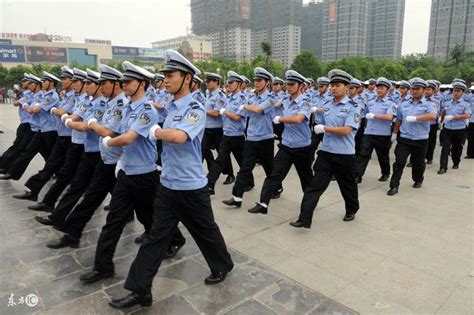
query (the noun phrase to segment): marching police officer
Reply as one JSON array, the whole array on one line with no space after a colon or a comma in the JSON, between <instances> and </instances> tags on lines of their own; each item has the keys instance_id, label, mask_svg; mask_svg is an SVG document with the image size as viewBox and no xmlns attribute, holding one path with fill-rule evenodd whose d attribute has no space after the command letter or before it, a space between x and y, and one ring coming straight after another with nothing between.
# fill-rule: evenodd
<instances>
[{"instance_id":1,"label":"marching police officer","mask_svg":"<svg viewBox=\"0 0 474 315\"><path fill-rule=\"evenodd\" d=\"M313 116L310 120L310 124L311 130L315 125L320 124L323 113L323 105L331 99L331 94L329 88L330 80L326 77L319 77L316 82L318 87L318 92L314 94L311 100ZM323 138L324 134L312 134L312 139L311 146L312 148L311 153L312 159L314 159L316 151L319 145Z\"/></svg>"},{"instance_id":2,"label":"marching police officer","mask_svg":"<svg viewBox=\"0 0 474 315\"><path fill-rule=\"evenodd\" d=\"M272 87L273 97L275 98L276 102L274 106L274 114L273 112L274 117L277 116L282 116L283 112L282 100L286 96L284 91L282 90L285 82L280 78L278 77L274 77ZM284 124L273 124L273 128L276 138L280 143L284 127Z\"/></svg>"},{"instance_id":3,"label":"marching police officer","mask_svg":"<svg viewBox=\"0 0 474 315\"><path fill-rule=\"evenodd\" d=\"M463 82L452 82L453 94L451 100L443 103L441 121L444 121L445 139L444 141L440 158L440 168L437 174L442 174L446 173L448 166L448 156L450 152L453 163L453 169L458 169L461 158L463 148L466 138L466 120L471 118L471 105L462 99L463 94L467 87Z\"/></svg>"},{"instance_id":4,"label":"marching police officer","mask_svg":"<svg viewBox=\"0 0 474 315\"><path fill-rule=\"evenodd\" d=\"M314 175L310 184L305 191L301 205L299 218L289 225L298 228L310 228L312 223L312 216L320 197L327 188L334 175L345 201L346 213L343 220L350 221L354 219L359 206L357 185L355 181L355 142L354 137L360 121L359 107L346 95L352 76L342 70L334 69L327 74L330 80L333 97L331 101L326 102L323 107L324 113L319 124L313 128L317 134L324 133L322 147L318 152L318 156L313 167Z\"/></svg>"},{"instance_id":5,"label":"marching police officer","mask_svg":"<svg viewBox=\"0 0 474 315\"><path fill-rule=\"evenodd\" d=\"M390 81L383 77L377 78L376 87L377 98L369 102L364 110L364 115L367 120L367 124L362 141L362 149L359 155L356 159L356 179L357 183L361 183L365 171L374 149L375 149L382 174L378 181L387 181L390 176L390 162L389 153L391 145L391 129L392 121L397 111L396 106L388 97L388 92L392 85Z\"/></svg>"},{"instance_id":6,"label":"marching police officer","mask_svg":"<svg viewBox=\"0 0 474 315\"><path fill-rule=\"evenodd\" d=\"M24 109L22 105L30 102L33 96L33 92L29 88L30 82L28 73L24 73L22 80L20 82L22 91L22 95L19 99L14 101L13 104L14 106L18 107L18 111L20 120L20 123L16 131L16 136L14 141L12 145L4 152L0 158L0 173L4 174L26 147L31 140L33 133L32 133L29 121L30 121L31 117Z\"/></svg>"},{"instance_id":7,"label":"marching police officer","mask_svg":"<svg viewBox=\"0 0 474 315\"><path fill-rule=\"evenodd\" d=\"M64 163L66 153L71 143L71 130L63 125L59 120L61 116L73 107L72 101L75 97L75 93L72 84L73 70L66 67L62 67L62 72L60 76L62 86L65 92L64 99L59 103L58 107L52 107L50 113L58 118L57 129L58 133L58 137L43 169L33 176L28 179L25 185L29 190L25 191L25 193L17 195L13 195L14 198L36 201L39 193L44 186L52 177L56 173L60 170Z\"/></svg>"},{"instance_id":8,"label":"marching police officer","mask_svg":"<svg viewBox=\"0 0 474 315\"><path fill-rule=\"evenodd\" d=\"M395 135L400 132L395 150L395 161L393 165L393 172L390 183L390 190L386 193L390 196L397 194L401 177L409 155L411 155L413 187L418 189L422 186L426 164L425 160L428 143L430 125L430 121L436 118L436 110L433 103L424 101L424 91L427 86L426 81L420 78L413 78L411 81L412 98L400 104L397 110L397 119L393 131Z\"/></svg>"},{"instance_id":9,"label":"marching police officer","mask_svg":"<svg viewBox=\"0 0 474 315\"><path fill-rule=\"evenodd\" d=\"M193 81L191 89L191 93L194 99L198 102L202 104L205 104L205 98L200 88L203 81L198 75L196 75L193 77Z\"/></svg>"},{"instance_id":10,"label":"marching police officer","mask_svg":"<svg viewBox=\"0 0 474 315\"><path fill-rule=\"evenodd\" d=\"M165 109L165 105L172 100L172 96L166 91L164 83L164 75L160 73L155 73L155 82L156 96L153 105L157 110L158 116L158 123L161 127L166 116ZM157 140L157 150L158 158L156 164L158 165L158 169L161 170L161 160L162 144L161 140Z\"/></svg>"},{"instance_id":11,"label":"marching police officer","mask_svg":"<svg viewBox=\"0 0 474 315\"><path fill-rule=\"evenodd\" d=\"M173 237L173 231L180 221L185 225L195 240L211 270L211 275L205 279L205 284L214 284L223 281L228 273L233 267L233 263L227 250L225 242L214 219L209 196L206 185L207 181L202 164L200 142L204 133L206 113L204 106L193 99L189 87L192 81L192 76L199 73L198 69L179 53L169 49L166 53L166 63L162 70L166 76L165 81L168 91L174 95L174 99L167 107L167 115L163 128L156 124L150 131L150 136L153 140L160 138L163 142L163 151L162 190L159 194L159 201L155 204L153 224L152 229L143 242L133 263L124 286L128 290L133 291L127 297L111 301L110 305L116 308L124 308L139 304L143 306L150 306L152 302L151 288L153 280L165 255L165 251Z\"/></svg>"},{"instance_id":12,"label":"marching police officer","mask_svg":"<svg viewBox=\"0 0 474 315\"><path fill-rule=\"evenodd\" d=\"M274 146L274 139L272 123L273 108L275 102L268 88L274 78L268 71L260 67L254 69L256 91L254 96L250 98L248 105L241 105L240 110L244 110L244 115L248 116L247 140L244 148L242 165L237 175L237 178L232 191L232 198L223 201L223 203L230 206L241 207L242 199L244 193L251 184L251 174L255 166L258 159L264 169L266 176L270 176L273 168ZM281 187L276 194L280 194L282 190Z\"/></svg>"},{"instance_id":13,"label":"marching police officer","mask_svg":"<svg viewBox=\"0 0 474 315\"><path fill-rule=\"evenodd\" d=\"M207 87L205 104L206 112L206 126L201 146L202 146L202 155L204 160L206 160L208 170L210 170L214 161L213 153L211 149L215 148L219 154L219 148L223 133L223 119L218 112L225 107L226 96L219 88L219 83L222 78L221 76L215 73L205 72L205 82ZM223 169L223 173L228 175L223 185L231 184L235 181L235 177L233 174L233 170L230 158L228 158Z\"/></svg>"},{"instance_id":14,"label":"marching police officer","mask_svg":"<svg viewBox=\"0 0 474 315\"><path fill-rule=\"evenodd\" d=\"M289 95L284 98L282 104L283 109L280 116L278 115L274 117L273 121L276 125L284 123L286 125L283 131L281 144L273 162L273 169L271 175L266 177L261 191L260 200L254 207L248 210L249 213L258 213L267 214L270 201L288 173L292 165L294 164L299 177L303 193L311 181L312 177L312 172L311 167L312 159L310 154L311 150L311 131L309 127L309 121L311 113L311 105L301 92L305 79L302 75L293 70L288 70L285 74L288 92Z\"/></svg>"},{"instance_id":15,"label":"marching police officer","mask_svg":"<svg viewBox=\"0 0 474 315\"><path fill-rule=\"evenodd\" d=\"M225 106L219 110L219 114L223 117L223 135L221 140L217 157L207 175L208 181L208 188L211 195L215 194L214 190L215 184L225 166L226 161L230 158L231 152L241 168L243 160L243 154L245 143L245 118L243 112L238 108L248 103L246 95L239 89L244 79L234 71L228 71L227 76L228 81L227 90L230 94L228 95ZM254 186L253 174L251 175L250 186Z\"/></svg>"},{"instance_id":16,"label":"marching police officer","mask_svg":"<svg viewBox=\"0 0 474 315\"><path fill-rule=\"evenodd\" d=\"M45 71L43 72L42 87L44 92L40 102L37 102L24 108L27 113L33 114L39 125L38 131L31 140L28 146L8 170L6 174L0 176L2 180L12 179L17 180L21 178L29 164L36 154L40 153L46 161L50 154L56 141L58 135L56 130L58 122L58 118L50 114L51 108L58 106L60 99L56 89L57 85L61 80L55 76Z\"/></svg>"},{"instance_id":17,"label":"marching police officer","mask_svg":"<svg viewBox=\"0 0 474 315\"><path fill-rule=\"evenodd\" d=\"M355 78L353 78L350 83L349 92L349 96L352 100L358 104L361 115L361 120L355 138L355 146L356 156L359 155L362 148L362 140L365 130L366 120L364 116L364 111L366 106L364 97L360 94L364 91L362 89L363 85L361 81Z\"/></svg>"},{"instance_id":18,"label":"marching police officer","mask_svg":"<svg viewBox=\"0 0 474 315\"><path fill-rule=\"evenodd\" d=\"M364 96L366 99L366 103L376 98L375 87L376 89L376 80L372 78L371 78L367 80L368 86L367 84L367 88L364 94Z\"/></svg>"},{"instance_id":19,"label":"marching police officer","mask_svg":"<svg viewBox=\"0 0 474 315\"><path fill-rule=\"evenodd\" d=\"M428 145L426 157L426 164L432 164L433 157L436 144L437 136L437 132L439 128L438 121L439 116L440 118L440 106L441 102L439 97L435 95L438 88L438 84L436 80L427 80L427 87L425 90L425 100L429 102L433 102L436 110L436 119L430 122L430 128Z\"/></svg>"}]
</instances>

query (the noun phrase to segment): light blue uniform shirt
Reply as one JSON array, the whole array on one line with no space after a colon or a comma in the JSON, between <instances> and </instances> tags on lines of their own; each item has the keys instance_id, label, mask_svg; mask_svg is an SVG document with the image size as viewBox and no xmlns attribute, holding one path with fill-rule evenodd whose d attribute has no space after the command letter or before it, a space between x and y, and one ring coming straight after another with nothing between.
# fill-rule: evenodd
<instances>
[{"instance_id":1,"label":"light blue uniform shirt","mask_svg":"<svg viewBox=\"0 0 474 315\"><path fill-rule=\"evenodd\" d=\"M156 98L156 89L152 86L150 85L147 89L145 93L145 95L147 99L147 101L151 101L153 102Z\"/></svg>"},{"instance_id":2,"label":"light blue uniform shirt","mask_svg":"<svg viewBox=\"0 0 474 315\"><path fill-rule=\"evenodd\" d=\"M247 132L247 141L258 141L270 139L274 138L273 128L272 121L274 105L275 100L273 98L270 92L266 90L262 95L255 95L250 98L249 104L259 106L264 110L260 113L253 113L246 110L243 111L243 114L247 116L249 120Z\"/></svg>"},{"instance_id":3,"label":"light blue uniform shirt","mask_svg":"<svg viewBox=\"0 0 474 315\"><path fill-rule=\"evenodd\" d=\"M375 91L376 90L368 91L370 90L366 90L363 94L366 100L366 104L367 103L376 98L377 96L377 95Z\"/></svg>"},{"instance_id":4,"label":"light blue uniform shirt","mask_svg":"<svg viewBox=\"0 0 474 315\"><path fill-rule=\"evenodd\" d=\"M168 189L179 190L193 190L203 188L207 183L207 178L203 168L201 148L201 143L205 128L206 114L204 106L193 99L192 95L189 94L177 100L173 101L167 105L167 115L163 127L165 129L176 129L184 131L189 136L184 144L175 144L163 141L162 164L161 184Z\"/></svg>"},{"instance_id":5,"label":"light blue uniform shirt","mask_svg":"<svg viewBox=\"0 0 474 315\"><path fill-rule=\"evenodd\" d=\"M387 97L383 99L377 98L369 102L363 113L364 117L368 113L372 113L376 115L382 115L391 114L396 116L397 112L397 108L394 102ZM391 129L392 121L388 121L376 119L367 119L367 124L364 133L366 135L391 136Z\"/></svg>"},{"instance_id":6,"label":"light blue uniform shirt","mask_svg":"<svg viewBox=\"0 0 474 315\"><path fill-rule=\"evenodd\" d=\"M32 113L31 115L30 122L31 130L35 132L36 132L40 131L41 127L40 118L40 113ZM36 104L41 104L42 100L43 100L44 94L42 90L39 91L33 94L33 96L31 100L30 106L34 106Z\"/></svg>"},{"instance_id":7,"label":"light blue uniform shirt","mask_svg":"<svg viewBox=\"0 0 474 315\"><path fill-rule=\"evenodd\" d=\"M444 107L445 115L458 115L471 114L472 110L471 109L471 104L461 99L457 101L452 100L444 103ZM445 120L444 124L444 128L451 130L458 130L466 128L466 124L465 120L455 120L447 121Z\"/></svg>"},{"instance_id":8,"label":"light blue uniform shirt","mask_svg":"<svg viewBox=\"0 0 474 315\"><path fill-rule=\"evenodd\" d=\"M238 121L231 120L228 116L224 116L223 129L223 134L226 136L243 136L245 132L245 118L243 117ZM226 111L236 114L243 116L243 111L239 111L239 106L247 104L247 99L244 93L240 91L238 93L232 94L228 96L226 102L226 107L225 105Z\"/></svg>"},{"instance_id":9,"label":"light blue uniform shirt","mask_svg":"<svg viewBox=\"0 0 474 315\"><path fill-rule=\"evenodd\" d=\"M190 94L192 95L192 96L194 100L195 100L199 103L203 105L205 104L206 100L203 94L200 89L198 89Z\"/></svg>"},{"instance_id":10,"label":"light blue uniform shirt","mask_svg":"<svg viewBox=\"0 0 474 315\"><path fill-rule=\"evenodd\" d=\"M419 121L411 122L407 122L406 119L407 116L414 116L423 115L431 113L436 113L433 102L427 102L423 99L422 99L415 103L412 98L408 101L404 102L398 107L397 116L397 120L401 121L400 133L400 137L412 140L423 140L428 139L429 135L430 127L430 122L417 122Z\"/></svg>"},{"instance_id":11,"label":"light blue uniform shirt","mask_svg":"<svg viewBox=\"0 0 474 315\"><path fill-rule=\"evenodd\" d=\"M207 91L205 106L206 111L209 110L215 110L219 111L221 109L225 107L226 97L224 93L219 90L213 92ZM223 120L222 116L214 117L207 115L205 128L223 128Z\"/></svg>"},{"instance_id":12,"label":"light blue uniform shirt","mask_svg":"<svg viewBox=\"0 0 474 315\"><path fill-rule=\"evenodd\" d=\"M20 99L18 100L20 104L18 107L20 122L23 123L29 123L31 119L31 114L28 113L23 109L22 104L26 104L24 103L30 104L33 98L33 93L29 90L24 90Z\"/></svg>"},{"instance_id":13,"label":"light blue uniform shirt","mask_svg":"<svg viewBox=\"0 0 474 315\"><path fill-rule=\"evenodd\" d=\"M54 90L49 90L44 93L44 96L41 102L41 110L39 113L40 122L41 126L41 132L57 131L57 126L59 122L59 117L55 116L50 113L51 108L59 106L60 99L58 93Z\"/></svg>"},{"instance_id":14,"label":"light blue uniform shirt","mask_svg":"<svg viewBox=\"0 0 474 315\"><path fill-rule=\"evenodd\" d=\"M116 134L120 134L120 129L123 116L123 112L130 102L123 92L113 99L108 101L107 108L102 118L101 124L106 128L112 131ZM102 143L103 137L99 137L99 145L102 159L104 164L111 165L116 164L120 158L122 151L122 147L112 147L106 148Z\"/></svg>"},{"instance_id":15,"label":"light blue uniform shirt","mask_svg":"<svg viewBox=\"0 0 474 315\"><path fill-rule=\"evenodd\" d=\"M339 127L348 126L352 127L352 132L347 136L339 136L328 133L325 133L323 138L321 150L327 152L337 154L351 155L355 154L355 135L360 123L360 113L357 104L348 97L346 97L338 103L335 103L334 99L325 103L323 107L324 111L323 117L321 122L324 126L335 127Z\"/></svg>"},{"instance_id":16,"label":"light blue uniform shirt","mask_svg":"<svg viewBox=\"0 0 474 315\"><path fill-rule=\"evenodd\" d=\"M100 125L101 124L102 118L107 108L107 104L106 99L103 95L92 100L89 107L86 112L83 120L86 121L94 117ZM99 135L91 129L86 132L86 141L84 145L84 152L100 152L99 145Z\"/></svg>"},{"instance_id":17,"label":"light blue uniform shirt","mask_svg":"<svg viewBox=\"0 0 474 315\"><path fill-rule=\"evenodd\" d=\"M432 103L435 109L436 115L436 119L430 121L430 125L432 125L437 124L440 113L441 108L440 106L440 102L436 96L434 95L430 97L426 97L425 95L425 100Z\"/></svg>"},{"instance_id":18,"label":"light blue uniform shirt","mask_svg":"<svg viewBox=\"0 0 474 315\"><path fill-rule=\"evenodd\" d=\"M66 93L63 100L60 103L58 108L65 110L68 114L71 114L73 110L74 106L74 100L76 96L74 91L72 90ZM64 137L71 136L72 134L72 129L65 126L59 118L58 120L57 127L58 135Z\"/></svg>"},{"instance_id":19,"label":"light blue uniform shirt","mask_svg":"<svg viewBox=\"0 0 474 315\"><path fill-rule=\"evenodd\" d=\"M309 146L311 143L311 131L308 123L311 113L311 105L305 97L305 96L301 94L295 100L291 100L289 95L283 99L283 116L287 116L304 115L305 119L303 122L295 124L285 124L285 126L282 135L282 144L288 147L293 148L300 148Z\"/></svg>"},{"instance_id":20,"label":"light blue uniform shirt","mask_svg":"<svg viewBox=\"0 0 474 315\"><path fill-rule=\"evenodd\" d=\"M469 120L469 123L474 123L474 115L472 114L474 111L474 94L471 94L470 100L471 112L471 116Z\"/></svg>"},{"instance_id":21,"label":"light blue uniform shirt","mask_svg":"<svg viewBox=\"0 0 474 315\"><path fill-rule=\"evenodd\" d=\"M131 130L135 131L140 136L132 143L122 147L122 155L120 159L122 163L122 168L126 175L134 175L150 173L156 169L157 152L156 145L156 141L153 141L148 138L150 128L158 122L158 116L157 111L153 106L148 103L148 99L145 96L140 99L131 103L125 108L119 133L124 134Z\"/></svg>"},{"instance_id":22,"label":"light blue uniform shirt","mask_svg":"<svg viewBox=\"0 0 474 315\"><path fill-rule=\"evenodd\" d=\"M155 103L158 103L162 105L165 105L170 102L173 98L173 96L164 89L160 89L156 91L156 94ZM164 108L162 109L157 109L158 117L158 123L162 124L164 122L166 115L166 109Z\"/></svg>"},{"instance_id":23,"label":"light blue uniform shirt","mask_svg":"<svg viewBox=\"0 0 474 315\"><path fill-rule=\"evenodd\" d=\"M283 91L281 91L278 93L273 92L272 95L275 100L275 104L280 101L281 102L287 96L285 92ZM273 113L273 117L278 116L283 116L283 106L277 107L275 105Z\"/></svg>"},{"instance_id":24,"label":"light blue uniform shirt","mask_svg":"<svg viewBox=\"0 0 474 315\"><path fill-rule=\"evenodd\" d=\"M312 107L315 107L319 109L322 109L325 103L331 100L332 98L328 92L321 94L318 92L313 95L311 102ZM314 115L314 119L316 124L320 124L323 119L323 113L315 112Z\"/></svg>"},{"instance_id":25,"label":"light blue uniform shirt","mask_svg":"<svg viewBox=\"0 0 474 315\"><path fill-rule=\"evenodd\" d=\"M75 114L84 119L85 115L86 112L90 104L91 98L85 93L84 93L80 95L76 95L76 99L75 97L74 102L73 114ZM72 132L71 137L72 137L71 141L76 144L85 144L87 135L86 132L76 131L78 130L72 130Z\"/></svg>"}]
</instances>

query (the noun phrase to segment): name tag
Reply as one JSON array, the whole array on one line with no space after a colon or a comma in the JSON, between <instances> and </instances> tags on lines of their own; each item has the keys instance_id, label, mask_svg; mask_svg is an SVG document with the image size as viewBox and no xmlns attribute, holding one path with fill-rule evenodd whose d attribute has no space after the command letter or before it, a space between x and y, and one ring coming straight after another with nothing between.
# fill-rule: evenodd
<instances>
[{"instance_id":1,"label":"name tag","mask_svg":"<svg viewBox=\"0 0 474 315\"><path fill-rule=\"evenodd\" d=\"M340 112L341 113L346 113L350 110L343 108L345 109L341 109Z\"/></svg>"},{"instance_id":2,"label":"name tag","mask_svg":"<svg viewBox=\"0 0 474 315\"><path fill-rule=\"evenodd\" d=\"M182 116L180 115L175 116L173 117L173 121L181 121L182 120Z\"/></svg>"},{"instance_id":3,"label":"name tag","mask_svg":"<svg viewBox=\"0 0 474 315\"><path fill-rule=\"evenodd\" d=\"M132 118L136 118L137 116L137 114L131 114L129 118L131 119Z\"/></svg>"}]
</instances>

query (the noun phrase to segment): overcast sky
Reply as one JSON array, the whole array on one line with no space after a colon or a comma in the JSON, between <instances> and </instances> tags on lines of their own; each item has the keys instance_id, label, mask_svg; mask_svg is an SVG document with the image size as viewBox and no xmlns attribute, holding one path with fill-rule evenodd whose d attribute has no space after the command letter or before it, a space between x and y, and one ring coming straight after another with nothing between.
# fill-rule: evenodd
<instances>
[{"instance_id":1,"label":"overcast sky","mask_svg":"<svg viewBox=\"0 0 474 315\"><path fill-rule=\"evenodd\" d=\"M43 32L72 37L73 42L82 42L86 38L112 40L112 45L151 47L151 42L182 35L191 30L190 5L190 0L43 0L0 0L0 32L25 33L32 33ZM431 0L406 0L404 34L403 39L402 54L417 53L426 53L427 47Z\"/></svg>"}]
</instances>

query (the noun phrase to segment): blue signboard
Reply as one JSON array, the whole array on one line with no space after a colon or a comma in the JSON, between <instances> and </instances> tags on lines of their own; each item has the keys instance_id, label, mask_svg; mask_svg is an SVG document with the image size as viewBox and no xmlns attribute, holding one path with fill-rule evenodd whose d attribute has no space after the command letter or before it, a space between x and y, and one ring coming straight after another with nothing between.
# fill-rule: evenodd
<instances>
[{"instance_id":1,"label":"blue signboard","mask_svg":"<svg viewBox=\"0 0 474 315\"><path fill-rule=\"evenodd\" d=\"M0 62L25 62L25 53L24 46L14 45L8 45L0 44Z\"/></svg>"}]
</instances>

